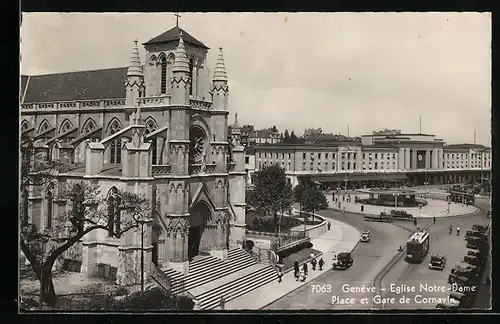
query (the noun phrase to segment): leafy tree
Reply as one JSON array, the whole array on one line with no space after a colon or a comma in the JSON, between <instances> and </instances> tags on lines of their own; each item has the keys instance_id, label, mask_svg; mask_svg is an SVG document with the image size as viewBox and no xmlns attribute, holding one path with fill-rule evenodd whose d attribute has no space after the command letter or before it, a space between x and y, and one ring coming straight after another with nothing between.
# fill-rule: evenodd
<instances>
[{"instance_id":1,"label":"leafy tree","mask_svg":"<svg viewBox=\"0 0 500 324\"><path fill-rule=\"evenodd\" d=\"M255 173L254 180L255 185L253 194L249 199L249 205L256 210L259 215L273 215L275 226L278 222L278 213L282 211L287 212L290 210L293 203L292 194L292 186L286 179L285 170L276 164L269 166L267 166Z\"/></svg>"},{"instance_id":2,"label":"leafy tree","mask_svg":"<svg viewBox=\"0 0 500 324\"><path fill-rule=\"evenodd\" d=\"M305 185L301 183L294 188L294 201L302 203L303 210L313 213L313 222L314 220L314 211L325 210L328 208L328 203L327 198L325 194L321 189L320 185L310 182Z\"/></svg>"},{"instance_id":3,"label":"leafy tree","mask_svg":"<svg viewBox=\"0 0 500 324\"><path fill-rule=\"evenodd\" d=\"M97 184L82 181L70 184L58 183L58 198L67 201L67 207L65 212L55 216L50 227L40 230L34 224L30 224L24 208L21 208L21 220L20 243L21 249L30 264L40 283L40 302L55 306L56 296L52 278L52 268L56 260L66 251L88 233L94 230L101 229L108 231L111 235L118 238L127 231L138 226L136 215L144 215L146 210L152 210L147 198L129 193L117 192L117 195L121 195L121 204L119 208L128 210L133 215L132 220L122 220L119 229L115 224L116 220L108 217L108 209L107 202L101 194ZM21 165L21 187L22 193L31 186L41 186L57 178L57 172L61 165L52 161L42 161L39 157L33 155L33 145L28 138L21 142L21 151L23 158Z\"/></svg>"},{"instance_id":4,"label":"leafy tree","mask_svg":"<svg viewBox=\"0 0 500 324\"><path fill-rule=\"evenodd\" d=\"M289 143L290 137L288 129L285 129L283 139L283 143Z\"/></svg>"},{"instance_id":5,"label":"leafy tree","mask_svg":"<svg viewBox=\"0 0 500 324\"><path fill-rule=\"evenodd\" d=\"M292 129L290 136L290 143L292 144L296 144L298 139L293 130Z\"/></svg>"},{"instance_id":6,"label":"leafy tree","mask_svg":"<svg viewBox=\"0 0 500 324\"><path fill-rule=\"evenodd\" d=\"M278 130L276 126L274 125L271 129L272 132L278 132Z\"/></svg>"}]
</instances>

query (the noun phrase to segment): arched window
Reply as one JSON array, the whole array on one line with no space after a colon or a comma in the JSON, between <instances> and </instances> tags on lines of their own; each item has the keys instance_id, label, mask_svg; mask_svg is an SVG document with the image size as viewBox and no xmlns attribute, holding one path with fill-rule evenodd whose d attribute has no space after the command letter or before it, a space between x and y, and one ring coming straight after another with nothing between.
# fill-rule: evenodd
<instances>
[{"instance_id":1,"label":"arched window","mask_svg":"<svg viewBox=\"0 0 500 324\"><path fill-rule=\"evenodd\" d=\"M26 131L29 127L29 125L27 121L23 121L21 125L21 132L22 132Z\"/></svg>"},{"instance_id":2,"label":"arched window","mask_svg":"<svg viewBox=\"0 0 500 324\"><path fill-rule=\"evenodd\" d=\"M161 94L166 94L167 90L167 60L165 56L162 56L161 61Z\"/></svg>"},{"instance_id":3,"label":"arched window","mask_svg":"<svg viewBox=\"0 0 500 324\"><path fill-rule=\"evenodd\" d=\"M53 196L52 191L49 190L46 195L47 209L47 224L46 226L49 230L52 226L53 210Z\"/></svg>"},{"instance_id":4,"label":"arched window","mask_svg":"<svg viewBox=\"0 0 500 324\"><path fill-rule=\"evenodd\" d=\"M86 134L91 132L95 130L96 129L96 125L94 121L92 119L88 119L85 124L83 128L83 133Z\"/></svg>"},{"instance_id":5,"label":"arched window","mask_svg":"<svg viewBox=\"0 0 500 324\"><path fill-rule=\"evenodd\" d=\"M67 118L66 121L65 119L61 125L59 133L61 133L59 134L65 133L70 130L73 126L69 120Z\"/></svg>"},{"instance_id":6,"label":"arched window","mask_svg":"<svg viewBox=\"0 0 500 324\"><path fill-rule=\"evenodd\" d=\"M121 163L121 140L122 139L118 138L111 142L110 147L110 163ZM119 120L114 120L111 124L109 128L109 134L111 135L116 133L121 130L121 127L118 121Z\"/></svg>"},{"instance_id":7,"label":"arched window","mask_svg":"<svg viewBox=\"0 0 500 324\"><path fill-rule=\"evenodd\" d=\"M190 58L189 62L189 66L191 82L193 82L193 70L194 62L194 58ZM189 94L192 95L192 91L193 87L191 85Z\"/></svg>"},{"instance_id":8,"label":"arched window","mask_svg":"<svg viewBox=\"0 0 500 324\"><path fill-rule=\"evenodd\" d=\"M149 134L157 130L157 128L156 124L153 119L148 119L146 122L145 127L146 125L145 133L148 134ZM152 140L152 158L153 164L157 164L158 163L157 158L157 140L158 139L154 138Z\"/></svg>"},{"instance_id":9,"label":"arched window","mask_svg":"<svg viewBox=\"0 0 500 324\"><path fill-rule=\"evenodd\" d=\"M27 190L24 190L22 193L22 220L23 224L28 224L29 219L28 212L29 203L28 199L29 195Z\"/></svg>"},{"instance_id":10,"label":"arched window","mask_svg":"<svg viewBox=\"0 0 500 324\"><path fill-rule=\"evenodd\" d=\"M50 126L50 125L47 120L44 120L40 125L38 133L42 133L48 130Z\"/></svg>"},{"instance_id":11,"label":"arched window","mask_svg":"<svg viewBox=\"0 0 500 324\"><path fill-rule=\"evenodd\" d=\"M113 237L112 232L114 228L115 233L119 233L121 229L121 212L119 208L120 206L121 200L118 194L118 190L114 186L110 191L107 201L107 205L108 209L107 213L108 219L108 237Z\"/></svg>"}]
</instances>

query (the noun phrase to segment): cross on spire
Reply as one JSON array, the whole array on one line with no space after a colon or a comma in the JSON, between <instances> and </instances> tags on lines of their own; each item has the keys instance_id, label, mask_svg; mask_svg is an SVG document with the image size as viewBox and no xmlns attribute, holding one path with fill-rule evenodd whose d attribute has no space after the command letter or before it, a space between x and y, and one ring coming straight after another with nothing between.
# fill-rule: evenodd
<instances>
[{"instance_id":1,"label":"cross on spire","mask_svg":"<svg viewBox=\"0 0 500 324\"><path fill-rule=\"evenodd\" d=\"M174 14L174 15L176 18L176 25L178 28L179 24L179 17L182 17L177 13Z\"/></svg>"},{"instance_id":2,"label":"cross on spire","mask_svg":"<svg viewBox=\"0 0 500 324\"><path fill-rule=\"evenodd\" d=\"M136 40L135 38L134 42L137 47L138 42L137 38Z\"/></svg>"}]
</instances>

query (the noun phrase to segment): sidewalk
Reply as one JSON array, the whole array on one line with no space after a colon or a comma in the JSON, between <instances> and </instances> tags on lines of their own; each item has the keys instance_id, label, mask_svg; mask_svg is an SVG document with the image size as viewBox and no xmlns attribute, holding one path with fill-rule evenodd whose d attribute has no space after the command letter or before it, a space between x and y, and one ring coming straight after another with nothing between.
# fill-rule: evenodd
<instances>
[{"instance_id":1,"label":"sidewalk","mask_svg":"<svg viewBox=\"0 0 500 324\"><path fill-rule=\"evenodd\" d=\"M428 199L428 204L420 209L417 207L402 208L404 207L389 207L370 205L364 205L364 211L361 213L361 204L353 202L349 203L342 201L342 196L340 196L341 204L340 210L337 205L329 197L328 202L330 208L341 211L345 206L345 211L351 213L370 215L378 215L382 212L390 213L393 210L405 210L410 214L417 218L438 217L444 217L466 215L474 213L479 210L473 206L465 206L461 204L454 203L450 204L450 209L449 214L447 211L448 205L445 201L433 199ZM358 197L362 198L364 194L357 194ZM355 196L351 195L353 201Z\"/></svg>"},{"instance_id":2,"label":"sidewalk","mask_svg":"<svg viewBox=\"0 0 500 324\"><path fill-rule=\"evenodd\" d=\"M358 230L351 226L336 220L326 218L331 224L331 230L319 237L311 240L314 249L321 251L324 254L316 259L323 258L325 265L322 271L317 270L315 271L310 270L308 274L305 282L297 282L293 275L293 270L285 273L280 284L276 280L247 294L226 303L225 310L260 309L293 291L307 284L324 273L331 270L332 251L335 247L336 253L352 251L359 242L360 234Z\"/></svg>"}]
</instances>

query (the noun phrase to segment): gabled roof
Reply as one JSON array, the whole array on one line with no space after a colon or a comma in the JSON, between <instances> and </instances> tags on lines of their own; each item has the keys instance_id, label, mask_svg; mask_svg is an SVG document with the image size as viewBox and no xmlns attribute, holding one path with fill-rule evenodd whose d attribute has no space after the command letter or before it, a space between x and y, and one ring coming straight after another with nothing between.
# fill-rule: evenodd
<instances>
[{"instance_id":1,"label":"gabled roof","mask_svg":"<svg viewBox=\"0 0 500 324\"><path fill-rule=\"evenodd\" d=\"M128 67L116 68L97 70L70 72L53 74L30 76L24 97L24 103L62 101L85 100L112 99L122 99L126 97L125 84ZM27 76L21 76L21 91L24 91L23 82L27 82Z\"/></svg>"},{"instance_id":2,"label":"gabled roof","mask_svg":"<svg viewBox=\"0 0 500 324\"><path fill-rule=\"evenodd\" d=\"M182 30L183 41L188 44L193 46L200 47L205 49L209 49L208 47L181 28L176 26L171 29L142 44L144 45L148 45L166 43L174 42L177 44L179 41L179 35Z\"/></svg>"},{"instance_id":3,"label":"gabled roof","mask_svg":"<svg viewBox=\"0 0 500 324\"><path fill-rule=\"evenodd\" d=\"M21 76L20 85L20 101L22 101L26 87L26 86L28 82L29 77L27 76Z\"/></svg>"}]
</instances>

